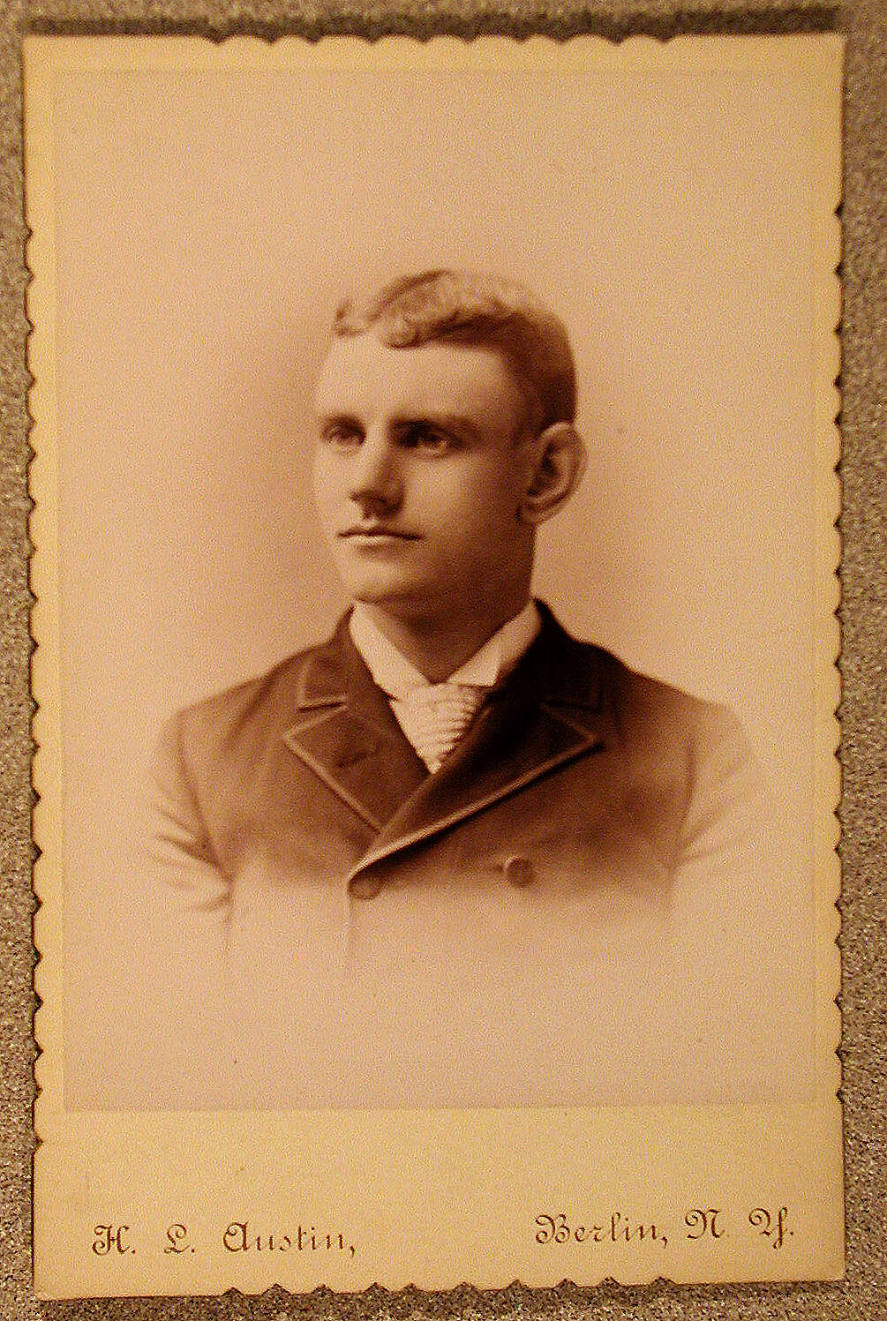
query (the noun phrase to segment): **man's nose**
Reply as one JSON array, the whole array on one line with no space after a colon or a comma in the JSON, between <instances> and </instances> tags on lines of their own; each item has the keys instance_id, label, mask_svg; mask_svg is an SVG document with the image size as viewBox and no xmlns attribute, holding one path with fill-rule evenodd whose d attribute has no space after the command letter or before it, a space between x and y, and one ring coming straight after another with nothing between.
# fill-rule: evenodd
<instances>
[{"instance_id":1,"label":"man's nose","mask_svg":"<svg viewBox=\"0 0 887 1321\"><path fill-rule=\"evenodd\" d=\"M384 434L369 432L353 459L350 474L349 497L357 503L376 504L389 508L398 504L402 494L402 488L399 458L396 448Z\"/></svg>"}]
</instances>

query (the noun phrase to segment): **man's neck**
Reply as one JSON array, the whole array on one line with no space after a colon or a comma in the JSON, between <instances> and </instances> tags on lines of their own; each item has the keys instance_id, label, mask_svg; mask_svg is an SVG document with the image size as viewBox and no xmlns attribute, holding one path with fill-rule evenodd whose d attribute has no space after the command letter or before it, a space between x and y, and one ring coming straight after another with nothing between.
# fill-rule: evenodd
<instances>
[{"instance_id":1,"label":"man's neck","mask_svg":"<svg viewBox=\"0 0 887 1321\"><path fill-rule=\"evenodd\" d=\"M401 655L432 683L443 682L477 653L499 629L522 610L529 600L528 592L522 600L510 601L499 610L482 619L448 620L446 629L442 628L439 621L403 620L391 615L372 605L363 604L362 608L379 630Z\"/></svg>"}]
</instances>

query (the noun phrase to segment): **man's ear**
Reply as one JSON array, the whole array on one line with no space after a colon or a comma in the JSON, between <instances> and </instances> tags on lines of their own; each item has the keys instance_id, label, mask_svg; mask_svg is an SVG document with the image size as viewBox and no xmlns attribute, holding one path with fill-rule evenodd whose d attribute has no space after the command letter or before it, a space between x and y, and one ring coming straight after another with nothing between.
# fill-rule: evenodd
<instances>
[{"instance_id":1,"label":"man's ear","mask_svg":"<svg viewBox=\"0 0 887 1321\"><path fill-rule=\"evenodd\" d=\"M520 502L519 513L522 520L530 525L541 523L559 510L568 499L580 481L586 462L586 451L581 436L571 423L558 422L542 431L532 444L533 459L527 488Z\"/></svg>"}]
</instances>

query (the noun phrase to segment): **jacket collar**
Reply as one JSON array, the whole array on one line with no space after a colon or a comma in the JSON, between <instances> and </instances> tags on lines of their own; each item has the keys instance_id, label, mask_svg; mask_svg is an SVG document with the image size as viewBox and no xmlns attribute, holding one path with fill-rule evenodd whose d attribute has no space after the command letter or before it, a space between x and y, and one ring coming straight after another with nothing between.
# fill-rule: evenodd
<instances>
[{"instance_id":1,"label":"jacket collar","mask_svg":"<svg viewBox=\"0 0 887 1321\"><path fill-rule=\"evenodd\" d=\"M507 681L493 692L472 727L438 772L430 776L400 729L384 694L374 683L350 637L346 615L329 643L309 654L299 676L297 691L298 720L283 736L289 748L377 834L351 875L390 855L433 836L527 786L557 766L602 749L615 735L604 700L607 654L572 639L541 603L542 630Z\"/></svg>"}]
</instances>

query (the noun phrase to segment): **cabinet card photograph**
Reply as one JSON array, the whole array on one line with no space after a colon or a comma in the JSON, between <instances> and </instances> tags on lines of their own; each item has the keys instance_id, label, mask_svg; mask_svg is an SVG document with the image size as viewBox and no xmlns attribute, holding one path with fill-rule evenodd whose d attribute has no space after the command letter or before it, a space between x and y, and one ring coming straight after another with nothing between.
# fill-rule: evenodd
<instances>
[{"instance_id":1,"label":"cabinet card photograph","mask_svg":"<svg viewBox=\"0 0 887 1321\"><path fill-rule=\"evenodd\" d=\"M633 40L298 40L32 37L24 50L31 389L36 891L38 1095L34 1274L42 1297L287 1290L529 1285L836 1278L842 1270L838 863L838 352L841 42L825 36Z\"/></svg>"}]
</instances>

